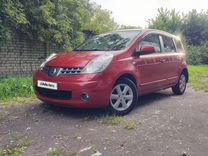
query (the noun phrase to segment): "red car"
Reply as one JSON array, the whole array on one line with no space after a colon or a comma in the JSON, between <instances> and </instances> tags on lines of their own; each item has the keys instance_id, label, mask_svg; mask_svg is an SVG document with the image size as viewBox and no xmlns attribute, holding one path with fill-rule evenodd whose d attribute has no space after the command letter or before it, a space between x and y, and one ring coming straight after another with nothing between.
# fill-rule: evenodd
<instances>
[{"instance_id":1,"label":"red car","mask_svg":"<svg viewBox=\"0 0 208 156\"><path fill-rule=\"evenodd\" d=\"M140 96L146 94L168 88L172 88L173 93L179 95L184 93L188 79L188 71L185 56L185 52L182 44L179 38L166 32L155 30L146 29L144 30L126 30L107 33L95 36L76 48L71 52L64 52L50 55L36 72L34 78L35 93L39 99L47 103L63 105L72 107L87 108L109 107L112 112L119 115L123 115L129 113L137 103Z\"/></svg>"}]
</instances>

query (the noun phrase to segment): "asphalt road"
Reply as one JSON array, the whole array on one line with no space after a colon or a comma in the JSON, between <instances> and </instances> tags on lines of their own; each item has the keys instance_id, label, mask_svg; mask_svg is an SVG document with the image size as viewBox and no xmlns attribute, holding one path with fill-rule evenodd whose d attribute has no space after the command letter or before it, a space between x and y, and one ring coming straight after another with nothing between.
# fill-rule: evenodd
<instances>
[{"instance_id":1,"label":"asphalt road","mask_svg":"<svg viewBox=\"0 0 208 156\"><path fill-rule=\"evenodd\" d=\"M117 124L103 124L103 117L108 113L103 109L90 110L68 109L64 108L52 107L47 106L38 101L37 103L30 105L23 105L7 108L0 108L0 149L7 149L12 148L21 144L21 140L27 139L31 141L24 149L23 155L41 155L39 156L56 154L65 155L76 155L80 156L89 155L104 155L118 156L127 155L131 156L148 155L157 156L161 155L170 156L185 155L200 156L204 156L208 154L208 94L201 91L195 91L189 88L183 96L173 96L171 90L166 90L142 97L138 105L130 114L123 117L121 123ZM126 125L134 125L130 130L126 128Z\"/></svg>"}]
</instances>

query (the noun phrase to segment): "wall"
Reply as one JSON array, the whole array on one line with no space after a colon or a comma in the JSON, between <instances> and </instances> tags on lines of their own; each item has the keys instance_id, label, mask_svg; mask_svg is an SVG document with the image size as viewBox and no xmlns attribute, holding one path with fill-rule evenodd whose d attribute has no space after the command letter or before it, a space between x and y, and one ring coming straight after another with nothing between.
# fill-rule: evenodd
<instances>
[{"instance_id":1,"label":"wall","mask_svg":"<svg viewBox=\"0 0 208 156\"><path fill-rule=\"evenodd\" d=\"M0 43L0 78L3 78L11 76L32 76L35 71L40 65L46 57L48 55L55 52L59 51L58 47L54 45L50 45L43 43L40 42L36 40L30 40L25 37L21 35L14 34L11 38L11 40L10 40L5 43Z\"/></svg>"}]
</instances>

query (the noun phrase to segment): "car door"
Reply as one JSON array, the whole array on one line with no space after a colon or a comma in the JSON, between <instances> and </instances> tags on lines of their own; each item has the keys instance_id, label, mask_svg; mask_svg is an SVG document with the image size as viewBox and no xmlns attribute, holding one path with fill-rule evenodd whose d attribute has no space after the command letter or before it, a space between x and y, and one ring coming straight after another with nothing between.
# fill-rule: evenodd
<instances>
[{"instance_id":1,"label":"car door","mask_svg":"<svg viewBox=\"0 0 208 156\"><path fill-rule=\"evenodd\" d=\"M174 85L176 82L178 78L178 69L180 65L180 56L178 52L177 51L173 37L165 35L161 35L162 43L161 45L162 49L162 54L161 59L163 63L161 65L163 69L162 74L164 79L166 79L165 85L164 83L162 87L163 88L168 87Z\"/></svg>"},{"instance_id":2,"label":"car door","mask_svg":"<svg viewBox=\"0 0 208 156\"><path fill-rule=\"evenodd\" d=\"M137 46L137 49L139 49L143 46L145 45L149 45L154 46L155 50L155 52L150 54L143 55L141 54L137 59L136 57L137 65L137 69L139 73L140 88L142 93L140 94L145 94L150 92L158 90L160 88L161 83L164 83L165 79L163 79L163 69L161 66L161 59L160 57L162 49L161 50L161 45L160 41L159 34L154 33L150 33L144 37L143 38Z\"/></svg>"}]
</instances>

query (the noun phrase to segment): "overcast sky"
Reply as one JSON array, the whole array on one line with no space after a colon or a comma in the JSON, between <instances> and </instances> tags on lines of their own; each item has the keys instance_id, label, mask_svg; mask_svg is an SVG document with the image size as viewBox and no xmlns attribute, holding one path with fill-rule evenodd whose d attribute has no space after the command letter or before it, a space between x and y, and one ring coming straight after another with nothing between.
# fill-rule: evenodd
<instances>
[{"instance_id":1,"label":"overcast sky","mask_svg":"<svg viewBox=\"0 0 208 156\"><path fill-rule=\"evenodd\" d=\"M147 24L148 19L154 18L157 14L157 9L161 7L167 8L170 9L174 9L174 8L178 11L186 13L193 9L195 9L199 11L204 10L208 10L208 0L90 0L97 3L101 5L102 7L111 11L114 18L117 23L126 25L139 26L145 27L148 23Z\"/></svg>"}]
</instances>

